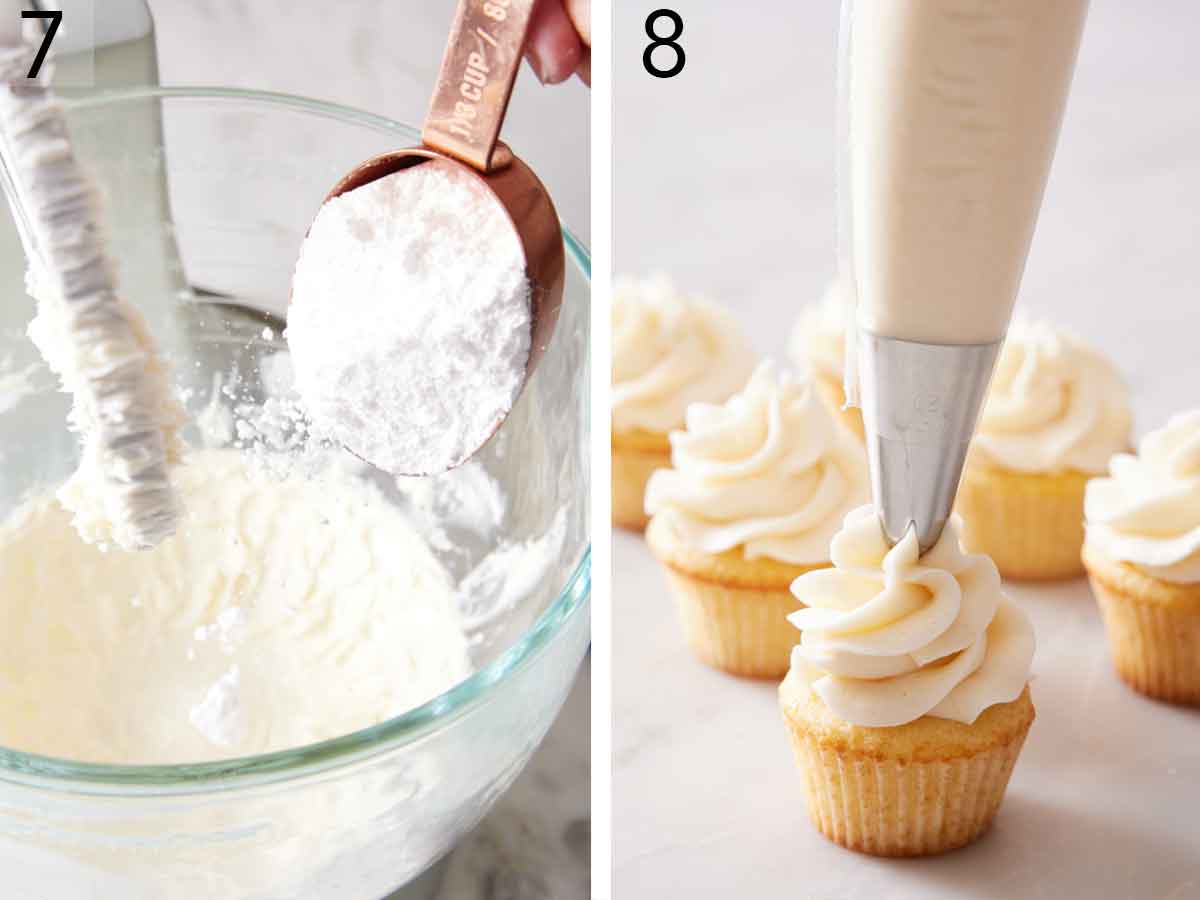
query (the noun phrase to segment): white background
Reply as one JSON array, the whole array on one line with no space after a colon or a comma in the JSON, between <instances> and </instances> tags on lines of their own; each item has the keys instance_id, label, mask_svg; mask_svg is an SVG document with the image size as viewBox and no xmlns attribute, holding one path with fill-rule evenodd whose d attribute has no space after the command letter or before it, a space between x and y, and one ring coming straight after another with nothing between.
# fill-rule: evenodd
<instances>
[{"instance_id":1,"label":"white background","mask_svg":"<svg viewBox=\"0 0 1200 900\"><path fill-rule=\"evenodd\" d=\"M1155 704L1125 689L1112 673L1095 605L1083 580L1048 588L1009 586L1010 593L1033 617L1039 640L1033 689L1038 716L993 832L972 848L929 861L889 862L856 855L830 845L809 824L771 685L738 681L694 663L683 645L664 580L639 538L618 532L614 547L614 895L621 900L663 897L732 898L1120 897L1187 900L1200 897L1200 712ZM837 2L614 2L614 255L618 275L665 270L685 286L733 307L760 352L781 358L796 311L819 296L832 272L834 252L833 118ZM1072 96L1018 306L1092 340L1118 364L1131 386L1138 434L1200 400L1200 10L1191 0L1093 0ZM662 4L684 15L687 68L672 80L651 79L641 68L644 17Z\"/></svg>"},{"instance_id":2,"label":"white background","mask_svg":"<svg viewBox=\"0 0 1200 900\"><path fill-rule=\"evenodd\" d=\"M418 126L425 113L456 4L451 0L150 0L159 34L159 59L163 83L236 87L285 92L341 103ZM503 131L504 140L541 176L555 201L561 219L588 244L590 214L588 89L576 79L559 86L541 86L527 66L522 66Z\"/></svg>"}]
</instances>

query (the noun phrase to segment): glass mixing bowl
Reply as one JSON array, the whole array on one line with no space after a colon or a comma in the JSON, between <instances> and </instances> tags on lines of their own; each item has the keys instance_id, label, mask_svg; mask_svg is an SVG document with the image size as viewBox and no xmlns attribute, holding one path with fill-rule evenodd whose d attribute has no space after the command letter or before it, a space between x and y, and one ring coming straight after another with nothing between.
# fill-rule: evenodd
<instances>
[{"instance_id":1,"label":"glass mixing bowl","mask_svg":"<svg viewBox=\"0 0 1200 900\"><path fill-rule=\"evenodd\" d=\"M114 766L42 757L0 747L0 880L3 896L44 900L310 900L376 900L416 877L475 825L528 761L563 702L589 641L588 419L589 261L585 250L565 232L568 260L565 302L553 342L503 429L479 457L483 467L508 495L503 528L490 534L460 528L453 546L438 551L455 577L461 577L501 544L554 537L547 565L533 576L499 566L465 602L475 622L475 674L442 695L382 724L329 741L261 756L190 765ZM383 151L420 142L417 131L384 118L298 98L226 90L142 89L72 97L67 108L72 133L103 194L123 293L144 312L172 364L177 385L192 414L213 404L258 404L270 393L268 361L286 352L281 333L292 267L304 232L326 190L355 163ZM23 289L24 263L15 223L0 222L0 281L7 301L0 308L0 512L67 477L78 461L77 440L64 426L68 403L23 333L34 308Z\"/></svg>"}]
</instances>

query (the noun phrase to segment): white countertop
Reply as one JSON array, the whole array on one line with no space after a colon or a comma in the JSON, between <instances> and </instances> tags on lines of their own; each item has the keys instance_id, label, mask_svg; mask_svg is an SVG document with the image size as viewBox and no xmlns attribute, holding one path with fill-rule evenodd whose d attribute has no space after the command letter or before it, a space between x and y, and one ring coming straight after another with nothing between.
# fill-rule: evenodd
<instances>
[{"instance_id":1,"label":"white countertop","mask_svg":"<svg viewBox=\"0 0 1200 900\"><path fill-rule=\"evenodd\" d=\"M1011 596L1031 614L1039 639L1032 690L1038 714L993 831L969 849L929 860L887 861L854 854L825 841L810 824L771 685L735 679L696 663L684 646L663 576L639 537L618 532L614 548L614 893L621 900L645 898L944 898L1200 898L1200 711L1155 704L1124 688L1112 671L1096 606L1083 579L1045 588L1008 585ZM833 268L833 88L837 3L767 2L734 5L677 0L689 62L683 74L666 82L650 78L641 68L644 17L655 6L618 0L615 18L614 204L616 272L664 271L735 309L760 351L783 359L787 334L801 306L819 297ZM1200 405L1200 278L1200 106L1199 8L1187 0L1139 4L1093 0L1073 93L1019 305L1078 333L1109 353L1130 381L1139 435L1185 407Z\"/></svg>"},{"instance_id":2,"label":"white countertop","mask_svg":"<svg viewBox=\"0 0 1200 900\"><path fill-rule=\"evenodd\" d=\"M779 713L774 684L736 679L696 662L684 646L664 577L638 537L620 532L614 547L614 670L614 896L623 900L674 896L697 900L729 900L753 884L755 898L930 900L943 897L1030 898L1070 897L1193 900L1200 897L1200 836L1195 815L1200 795L1200 711L1146 701L1123 686L1112 673L1098 612L1083 579L1043 589L1008 584L1008 595L1031 615L1039 641L1032 692L1038 713L993 830L970 848L928 860L888 861L851 853L823 839L807 820L802 788Z\"/></svg>"}]
</instances>

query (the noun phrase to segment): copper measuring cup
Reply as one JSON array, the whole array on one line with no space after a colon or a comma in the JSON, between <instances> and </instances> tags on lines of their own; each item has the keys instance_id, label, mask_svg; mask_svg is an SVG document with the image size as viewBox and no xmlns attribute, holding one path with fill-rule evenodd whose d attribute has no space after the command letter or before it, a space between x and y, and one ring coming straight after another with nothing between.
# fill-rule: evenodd
<instances>
[{"instance_id":1,"label":"copper measuring cup","mask_svg":"<svg viewBox=\"0 0 1200 900\"><path fill-rule=\"evenodd\" d=\"M539 178L498 138L522 57L535 0L459 0L437 82L422 130L422 146L388 152L363 162L337 182L326 197L325 201L401 170L433 160L441 160L468 169L482 190L489 193L504 209L515 228L523 249L530 288L532 335L530 354L526 367L525 383L549 344L562 302L565 276L565 256L560 224L554 205Z\"/></svg>"}]
</instances>

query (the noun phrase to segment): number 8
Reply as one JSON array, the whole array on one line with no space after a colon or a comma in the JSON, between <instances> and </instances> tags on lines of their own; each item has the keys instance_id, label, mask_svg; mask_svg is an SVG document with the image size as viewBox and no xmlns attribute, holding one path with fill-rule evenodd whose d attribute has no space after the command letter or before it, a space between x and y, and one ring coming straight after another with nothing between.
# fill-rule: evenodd
<instances>
[{"instance_id":1,"label":"number 8","mask_svg":"<svg viewBox=\"0 0 1200 900\"><path fill-rule=\"evenodd\" d=\"M667 9L660 9L651 13L647 18L645 24L645 31L651 42L646 48L643 55L643 64L648 73L658 78L669 78L680 73L683 69L686 61L686 55L681 45L676 42L683 33L683 20L677 12ZM674 64L668 69L658 69L653 63L653 51L660 46L669 47L675 51L676 57ZM660 18L667 18L673 25L673 33L661 38L655 33L654 26Z\"/></svg>"}]
</instances>

